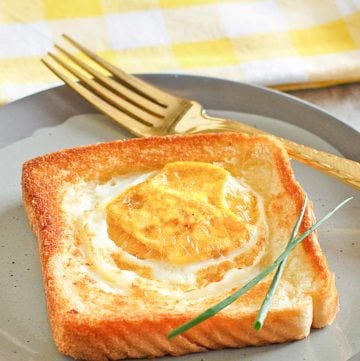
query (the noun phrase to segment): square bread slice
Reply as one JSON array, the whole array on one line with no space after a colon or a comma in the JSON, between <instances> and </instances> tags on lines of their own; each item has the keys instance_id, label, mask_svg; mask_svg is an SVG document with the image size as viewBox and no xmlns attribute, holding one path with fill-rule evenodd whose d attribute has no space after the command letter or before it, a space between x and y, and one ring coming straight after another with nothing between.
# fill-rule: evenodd
<instances>
[{"instance_id":1,"label":"square bread slice","mask_svg":"<svg viewBox=\"0 0 360 361\"><path fill-rule=\"evenodd\" d=\"M305 193L294 177L288 155L278 142L267 136L250 137L242 134L224 133L125 140L64 150L28 161L23 166L23 199L29 220L38 238L49 317L55 342L60 352L75 358L97 361L176 355L221 348L284 342L301 339L308 335L311 327L320 328L332 323L338 309L338 297L333 278L314 232L294 249L290 256L262 331L254 331L253 323L272 278L273 273L220 313L172 340L166 339L169 332L234 292L274 261L285 248L302 205ZM309 202L301 228L302 232L314 223L313 208Z\"/></svg>"}]
</instances>

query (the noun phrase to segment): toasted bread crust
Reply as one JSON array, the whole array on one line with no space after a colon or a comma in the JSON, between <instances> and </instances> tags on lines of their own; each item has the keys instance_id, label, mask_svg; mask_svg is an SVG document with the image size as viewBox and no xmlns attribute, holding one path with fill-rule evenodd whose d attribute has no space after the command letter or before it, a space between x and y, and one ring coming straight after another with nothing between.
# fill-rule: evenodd
<instances>
[{"instance_id":1,"label":"toasted bread crust","mask_svg":"<svg viewBox=\"0 0 360 361\"><path fill-rule=\"evenodd\" d=\"M87 292L94 293L93 299L104 299L103 307L96 314L78 309L59 286L56 261L56 256L67 251L68 244L75 244L74 237L67 226L61 205L64 187L82 180L105 181L116 175L159 169L169 162L186 160L221 163L236 176L247 176L254 184L257 192L269 194L267 213L278 214L294 213L294 217L276 217L273 227L292 230L295 215L300 211L304 192L295 180L287 154L277 142L266 136L249 137L241 134L225 133L218 134L162 137L111 142L65 150L33 159L24 164L22 181L24 205L30 222L39 241L42 269L50 320L55 341L60 351L76 358L88 360L115 360L129 357L134 358L163 356L167 354L178 355L212 349L282 342L304 338L308 335L311 327L323 327L332 322L338 309L338 298L333 274L330 273L314 232L297 247L293 262L296 263L295 256L302 257L314 276L313 286L306 290L303 299L290 307L279 308L270 312L264 327L260 332L254 331L252 326L257 312L241 312L241 305L251 303L253 299L261 300L266 291L266 284L256 287L230 307L186 333L170 341L165 337L169 331L223 298L223 294L206 300L199 305L174 313L159 309L159 304L145 299L147 312L142 311L123 297L106 294L90 288L88 284L75 285L85 301ZM275 181L273 186L269 181L257 181L251 170L253 162L263 162L265 166L271 167ZM307 209L301 228L302 232L315 222L311 204ZM284 199L288 199L294 208L284 209ZM296 267L289 265L289 277L296 274ZM76 253L71 253L68 258L76 258Z\"/></svg>"}]
</instances>

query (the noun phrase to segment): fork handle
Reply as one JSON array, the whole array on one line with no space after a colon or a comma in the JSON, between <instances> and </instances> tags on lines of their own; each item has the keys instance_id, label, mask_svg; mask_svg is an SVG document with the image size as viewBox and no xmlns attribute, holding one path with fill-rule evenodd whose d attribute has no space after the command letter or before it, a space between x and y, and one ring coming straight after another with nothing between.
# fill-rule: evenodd
<instances>
[{"instance_id":1,"label":"fork handle","mask_svg":"<svg viewBox=\"0 0 360 361\"><path fill-rule=\"evenodd\" d=\"M290 157L300 162L319 170L340 180L347 184L351 185L360 191L360 163L348 159L342 158L332 154L320 151L304 145L299 144L281 137L273 136L278 140L282 142ZM236 131L251 134L269 134L251 126L234 121L222 119L218 119L206 116L210 120L221 121L221 129L224 131Z\"/></svg>"}]
</instances>

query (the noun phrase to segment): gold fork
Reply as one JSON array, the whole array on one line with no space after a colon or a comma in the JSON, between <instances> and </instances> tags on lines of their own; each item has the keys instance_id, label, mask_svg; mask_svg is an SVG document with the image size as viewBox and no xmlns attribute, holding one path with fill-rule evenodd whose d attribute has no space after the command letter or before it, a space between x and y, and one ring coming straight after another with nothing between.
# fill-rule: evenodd
<instances>
[{"instance_id":1,"label":"gold fork","mask_svg":"<svg viewBox=\"0 0 360 361\"><path fill-rule=\"evenodd\" d=\"M49 53L49 55L58 66L53 65L48 60L42 59L46 66L74 90L96 107L136 136L143 137L190 133L235 131L250 134L268 134L249 125L236 121L211 117L207 115L199 103L171 95L123 71L84 47L66 35L63 35L65 39L112 75L111 77L106 76L60 46L54 45L73 65L56 55ZM346 183L360 190L360 163L346 159L305 146L280 137L276 137L284 146L291 157L296 160L337 178ZM72 79L59 69L59 65L78 79Z\"/></svg>"}]
</instances>

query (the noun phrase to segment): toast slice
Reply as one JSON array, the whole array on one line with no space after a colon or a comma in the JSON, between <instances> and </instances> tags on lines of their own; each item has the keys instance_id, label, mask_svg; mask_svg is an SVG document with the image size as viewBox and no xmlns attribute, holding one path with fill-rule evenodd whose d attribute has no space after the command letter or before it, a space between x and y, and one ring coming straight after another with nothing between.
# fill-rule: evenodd
<instances>
[{"instance_id":1,"label":"toast slice","mask_svg":"<svg viewBox=\"0 0 360 361\"><path fill-rule=\"evenodd\" d=\"M270 275L231 305L213 317L172 340L166 339L169 331L197 315L238 289L275 260L285 247L302 205L304 192L294 177L288 156L279 143L267 136L250 137L242 134L223 133L124 140L64 150L28 161L23 166L23 199L29 220L38 238L49 317L55 342L60 352L75 358L96 361L176 355L221 348L284 342L301 339L308 335L311 327L320 328L332 323L338 309L338 298L334 279L318 243L316 233L312 234L292 251L262 331L254 331L253 323L271 281ZM309 202L301 227L302 232L314 223L313 209Z\"/></svg>"}]
</instances>

